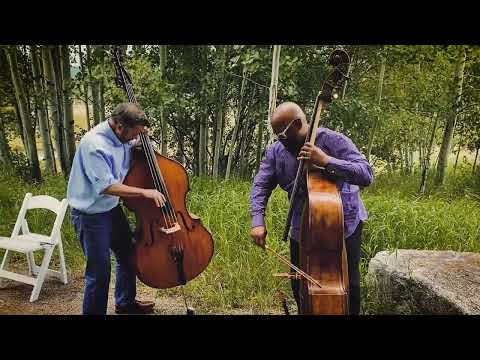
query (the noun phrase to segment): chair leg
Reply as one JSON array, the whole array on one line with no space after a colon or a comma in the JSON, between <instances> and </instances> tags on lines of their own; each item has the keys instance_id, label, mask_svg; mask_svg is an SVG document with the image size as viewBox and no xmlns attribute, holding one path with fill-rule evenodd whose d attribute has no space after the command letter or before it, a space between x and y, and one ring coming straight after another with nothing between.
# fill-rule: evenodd
<instances>
[{"instance_id":1,"label":"chair leg","mask_svg":"<svg viewBox=\"0 0 480 360\"><path fill-rule=\"evenodd\" d=\"M50 262L53 252L54 247L53 246L45 250L45 252L36 281L36 282L32 291L30 299L30 302L33 302L37 300L45 278Z\"/></svg>"},{"instance_id":2,"label":"chair leg","mask_svg":"<svg viewBox=\"0 0 480 360\"><path fill-rule=\"evenodd\" d=\"M32 276L35 274L35 262L33 252L29 252L27 253L26 254L27 260L29 272L29 275Z\"/></svg>"},{"instance_id":3,"label":"chair leg","mask_svg":"<svg viewBox=\"0 0 480 360\"><path fill-rule=\"evenodd\" d=\"M9 256L9 250L5 250L5 253L2 262L0 266L0 270L5 270L8 262ZM4 279L2 278L0 278L0 286L3 286Z\"/></svg>"},{"instance_id":4,"label":"chair leg","mask_svg":"<svg viewBox=\"0 0 480 360\"><path fill-rule=\"evenodd\" d=\"M66 267L63 249L62 241L59 241L58 246L60 261L60 267L61 281L64 283L62 284L66 284L68 283Z\"/></svg>"}]
</instances>

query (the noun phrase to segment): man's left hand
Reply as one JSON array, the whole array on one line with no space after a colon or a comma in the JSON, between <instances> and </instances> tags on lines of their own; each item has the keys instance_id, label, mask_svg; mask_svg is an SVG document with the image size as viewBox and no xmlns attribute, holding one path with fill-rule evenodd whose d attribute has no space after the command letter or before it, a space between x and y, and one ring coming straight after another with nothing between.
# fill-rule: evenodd
<instances>
[{"instance_id":1,"label":"man's left hand","mask_svg":"<svg viewBox=\"0 0 480 360\"><path fill-rule=\"evenodd\" d=\"M307 141L301 149L297 158L299 160L309 160L312 164L323 167L327 165L330 161L330 157L323 151L319 148L312 144Z\"/></svg>"}]
</instances>

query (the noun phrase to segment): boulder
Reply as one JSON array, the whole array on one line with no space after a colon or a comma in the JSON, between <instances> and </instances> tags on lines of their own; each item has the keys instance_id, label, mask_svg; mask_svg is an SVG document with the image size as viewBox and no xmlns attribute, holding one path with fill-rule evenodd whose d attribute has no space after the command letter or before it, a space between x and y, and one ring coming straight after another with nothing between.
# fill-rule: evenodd
<instances>
[{"instance_id":1,"label":"boulder","mask_svg":"<svg viewBox=\"0 0 480 360\"><path fill-rule=\"evenodd\" d=\"M376 313L391 314L435 314L439 315L454 314L480 314L480 254L464 252L416 250L397 250L393 251L382 251L376 254L370 261L366 280L368 299L375 303Z\"/></svg>"}]
</instances>

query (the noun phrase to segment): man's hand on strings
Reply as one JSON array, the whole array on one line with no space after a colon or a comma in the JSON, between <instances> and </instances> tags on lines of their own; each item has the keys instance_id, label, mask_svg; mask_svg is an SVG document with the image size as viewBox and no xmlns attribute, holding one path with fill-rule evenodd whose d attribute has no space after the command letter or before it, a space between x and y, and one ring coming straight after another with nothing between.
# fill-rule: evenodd
<instances>
[{"instance_id":1,"label":"man's hand on strings","mask_svg":"<svg viewBox=\"0 0 480 360\"><path fill-rule=\"evenodd\" d=\"M267 234L267 230L265 226L258 226L251 229L251 234L250 234L255 244L265 249L266 239L265 241Z\"/></svg>"},{"instance_id":2,"label":"man's hand on strings","mask_svg":"<svg viewBox=\"0 0 480 360\"><path fill-rule=\"evenodd\" d=\"M163 207L165 204L166 200L163 194L158 191L159 190L153 189L144 189L143 194L145 198L152 199L155 203L157 207Z\"/></svg>"},{"instance_id":3,"label":"man's hand on strings","mask_svg":"<svg viewBox=\"0 0 480 360\"><path fill-rule=\"evenodd\" d=\"M316 146L307 141L301 149L297 158L299 160L306 160L311 161L312 164L323 167L327 165L330 161L330 157L326 153Z\"/></svg>"}]
</instances>

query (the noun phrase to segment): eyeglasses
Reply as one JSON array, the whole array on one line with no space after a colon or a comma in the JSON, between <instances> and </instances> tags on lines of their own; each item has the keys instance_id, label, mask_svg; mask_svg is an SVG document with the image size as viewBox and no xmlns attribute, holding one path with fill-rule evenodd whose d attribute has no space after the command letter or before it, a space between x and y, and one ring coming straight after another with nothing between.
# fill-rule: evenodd
<instances>
[{"instance_id":1,"label":"eyeglasses","mask_svg":"<svg viewBox=\"0 0 480 360\"><path fill-rule=\"evenodd\" d=\"M300 118L296 118L292 120L283 131L275 135L276 139L279 140L286 140L288 139L288 135L287 137L286 133L290 127L295 121L299 119Z\"/></svg>"}]
</instances>

